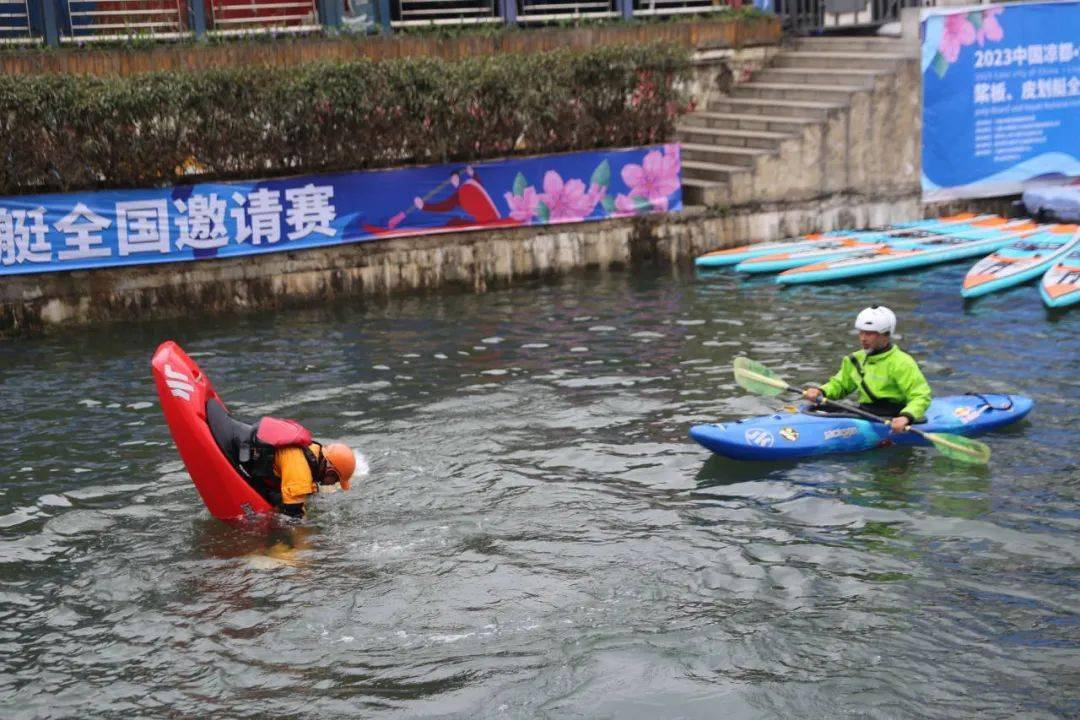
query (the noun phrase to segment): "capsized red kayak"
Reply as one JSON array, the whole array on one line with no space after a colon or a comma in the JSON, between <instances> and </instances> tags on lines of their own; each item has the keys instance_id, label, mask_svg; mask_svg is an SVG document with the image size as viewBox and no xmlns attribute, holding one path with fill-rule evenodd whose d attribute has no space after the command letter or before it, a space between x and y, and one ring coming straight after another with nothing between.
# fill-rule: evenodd
<instances>
[{"instance_id":1,"label":"capsized red kayak","mask_svg":"<svg viewBox=\"0 0 1080 720\"><path fill-rule=\"evenodd\" d=\"M180 455L197 490L213 517L224 520L240 520L258 515L273 515L275 509L249 485L220 450L210 430L206 416L207 401L214 398L220 399L209 379L174 341L166 341L159 346L152 359L152 372L165 418Z\"/></svg>"}]
</instances>

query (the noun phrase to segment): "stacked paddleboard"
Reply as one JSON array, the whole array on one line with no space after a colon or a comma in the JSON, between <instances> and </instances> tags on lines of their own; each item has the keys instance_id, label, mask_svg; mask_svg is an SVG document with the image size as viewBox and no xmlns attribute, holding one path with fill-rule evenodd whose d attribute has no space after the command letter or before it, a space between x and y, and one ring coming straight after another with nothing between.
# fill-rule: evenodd
<instances>
[{"instance_id":1,"label":"stacked paddleboard","mask_svg":"<svg viewBox=\"0 0 1080 720\"><path fill-rule=\"evenodd\" d=\"M812 253L852 247L857 249L861 246L872 245L893 233L924 230L932 232L940 228L963 225L975 222L995 219L992 215L977 216L971 212L958 215L899 224L887 227L864 231L836 231L810 234L788 241L753 244L710 252L695 259L696 266L707 268L736 266L752 259L776 255L778 260L803 252ZM738 270L754 271L754 269L739 267ZM804 262L814 262L811 258Z\"/></svg>"},{"instance_id":2,"label":"stacked paddleboard","mask_svg":"<svg viewBox=\"0 0 1080 720\"><path fill-rule=\"evenodd\" d=\"M1046 305L1050 307L1063 307L1080 302L1080 250L1074 250L1054 263L1043 275L1040 285L1040 293Z\"/></svg>"},{"instance_id":3,"label":"stacked paddleboard","mask_svg":"<svg viewBox=\"0 0 1080 720\"><path fill-rule=\"evenodd\" d=\"M997 218L998 222L963 231L895 242L882 247L867 249L846 257L800 266L780 273L775 280L783 284L813 283L855 278L928 266L973 257L1002 247L1019 238L1037 231L1040 227L1029 221L1007 221Z\"/></svg>"},{"instance_id":4,"label":"stacked paddleboard","mask_svg":"<svg viewBox=\"0 0 1080 720\"><path fill-rule=\"evenodd\" d=\"M963 280L962 295L966 298L972 298L1017 285L1043 275L1050 276L1050 281L1043 283L1044 291L1043 296L1047 304L1053 306L1053 300L1067 297L1069 284L1079 290L1073 277L1071 284L1067 263L1059 263L1076 250L1080 250L1080 231L1076 225L1055 225L1046 230L1028 235L990 254L975 264L968 272ZM1051 292L1046 288L1053 288L1054 295L1046 296ZM1076 267L1072 274L1076 275L1080 267ZM1052 275L1054 268L1062 268ZM1075 300L1080 300L1080 295L1074 295Z\"/></svg>"},{"instance_id":5,"label":"stacked paddleboard","mask_svg":"<svg viewBox=\"0 0 1080 720\"><path fill-rule=\"evenodd\" d=\"M992 228L1006 222L992 215L976 217L966 214L953 217L920 221L880 230L849 233L821 242L816 246L749 258L735 265L735 270L748 273L777 273L802 266L839 259L877 250L908 241L923 240L948 234L962 236L966 233L982 233L984 228Z\"/></svg>"},{"instance_id":6,"label":"stacked paddleboard","mask_svg":"<svg viewBox=\"0 0 1080 720\"><path fill-rule=\"evenodd\" d=\"M782 284L801 284L842 280L923 267L987 254L966 275L962 291L963 297L975 297L1043 276L1040 290L1047 306L1060 307L1080 302L1080 228L1076 225L1039 225L1027 219L1009 220L996 216L966 213L862 231L839 231L807 235L784 242L762 243L711 252L696 259L697 266L706 268L729 267L744 273L777 273L775 281Z\"/></svg>"}]
</instances>

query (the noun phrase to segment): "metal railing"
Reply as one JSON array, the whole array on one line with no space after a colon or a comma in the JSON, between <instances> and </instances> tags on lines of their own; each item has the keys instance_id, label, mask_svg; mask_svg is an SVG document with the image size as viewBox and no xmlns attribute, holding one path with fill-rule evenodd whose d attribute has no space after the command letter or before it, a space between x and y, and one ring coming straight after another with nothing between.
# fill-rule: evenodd
<instances>
[{"instance_id":1,"label":"metal railing","mask_svg":"<svg viewBox=\"0 0 1080 720\"><path fill-rule=\"evenodd\" d=\"M254 34L271 31L294 32L307 32L320 30L322 26L315 0L211 0L210 4L211 12L207 29L209 34L218 36Z\"/></svg>"},{"instance_id":2,"label":"metal railing","mask_svg":"<svg viewBox=\"0 0 1080 720\"><path fill-rule=\"evenodd\" d=\"M254 34L315 32L325 28L346 29L363 32L392 32L394 28L495 23L510 25L552 23L566 21L686 15L721 11L731 6L742 6L743 0L545 0L0 0L0 44L44 42L49 45L137 39L160 40ZM828 0L785 0L789 2L824 2Z\"/></svg>"},{"instance_id":3,"label":"metal railing","mask_svg":"<svg viewBox=\"0 0 1080 720\"><path fill-rule=\"evenodd\" d=\"M393 15L392 26L402 28L429 25L464 25L502 22L496 0L400 0L392 10Z\"/></svg>"},{"instance_id":4,"label":"metal railing","mask_svg":"<svg viewBox=\"0 0 1080 720\"><path fill-rule=\"evenodd\" d=\"M175 39L188 35L185 20L187 12L187 0L65 0L67 22L61 29L61 42L77 42L128 39L139 37L158 39Z\"/></svg>"},{"instance_id":5,"label":"metal railing","mask_svg":"<svg viewBox=\"0 0 1080 720\"><path fill-rule=\"evenodd\" d=\"M668 16L692 14L701 14L713 12L725 11L731 6L739 7L742 3L738 0L733 0L725 4L718 3L711 0L634 0L633 7L634 16L648 17L653 16Z\"/></svg>"},{"instance_id":6,"label":"metal railing","mask_svg":"<svg viewBox=\"0 0 1080 720\"><path fill-rule=\"evenodd\" d=\"M786 31L812 34L834 29L871 29L900 19L901 9L909 7L936 7L936 0L774 0L774 12L779 16ZM980 0L973 0L973 4Z\"/></svg>"},{"instance_id":7,"label":"metal railing","mask_svg":"<svg viewBox=\"0 0 1080 720\"><path fill-rule=\"evenodd\" d=\"M541 23L580 19L607 19L620 17L620 12L616 2L608 0L519 0L517 20L523 23Z\"/></svg>"},{"instance_id":8,"label":"metal railing","mask_svg":"<svg viewBox=\"0 0 1080 720\"><path fill-rule=\"evenodd\" d=\"M29 9L26 0L0 0L0 45L9 44L32 43L37 42L30 20Z\"/></svg>"}]
</instances>

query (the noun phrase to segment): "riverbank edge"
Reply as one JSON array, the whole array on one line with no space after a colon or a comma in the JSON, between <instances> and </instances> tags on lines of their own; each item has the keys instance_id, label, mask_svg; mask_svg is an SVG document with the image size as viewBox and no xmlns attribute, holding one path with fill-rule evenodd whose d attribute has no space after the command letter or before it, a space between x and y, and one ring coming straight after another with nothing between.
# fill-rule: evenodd
<instances>
[{"instance_id":1,"label":"riverbank edge","mask_svg":"<svg viewBox=\"0 0 1080 720\"><path fill-rule=\"evenodd\" d=\"M709 250L827 230L888 224L921 217L924 210L917 189L907 193L871 198L839 194L797 203L745 206L736 209L691 207L681 212L593 222L408 237L216 260L7 276L0 283L0 337L12 337L95 323L220 314L309 305L349 297L368 297L449 290L478 292L507 287L517 282L584 269L614 270L646 264L689 265L695 257Z\"/></svg>"}]
</instances>

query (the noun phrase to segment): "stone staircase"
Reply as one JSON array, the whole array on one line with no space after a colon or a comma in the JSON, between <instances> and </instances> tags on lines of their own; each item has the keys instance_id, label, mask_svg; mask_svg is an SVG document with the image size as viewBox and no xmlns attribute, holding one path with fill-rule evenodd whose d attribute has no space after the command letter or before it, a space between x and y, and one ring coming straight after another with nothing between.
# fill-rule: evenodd
<instances>
[{"instance_id":1,"label":"stone staircase","mask_svg":"<svg viewBox=\"0 0 1080 720\"><path fill-rule=\"evenodd\" d=\"M841 192L881 192L891 185L909 190L918 184L919 77L917 64L908 46L898 39L873 37L797 38L747 81L733 86L728 94L710 98L703 110L684 116L677 130L682 149L684 203L688 205L725 206L810 199Z\"/></svg>"}]
</instances>

